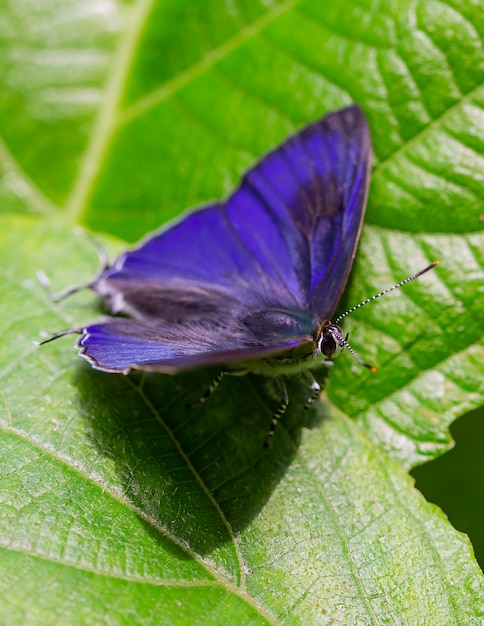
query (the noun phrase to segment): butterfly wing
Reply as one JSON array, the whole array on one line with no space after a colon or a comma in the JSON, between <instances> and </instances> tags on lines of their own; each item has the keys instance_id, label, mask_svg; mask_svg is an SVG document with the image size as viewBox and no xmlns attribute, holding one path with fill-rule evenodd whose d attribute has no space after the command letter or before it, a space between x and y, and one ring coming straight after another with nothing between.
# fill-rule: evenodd
<instances>
[{"instance_id":1,"label":"butterfly wing","mask_svg":"<svg viewBox=\"0 0 484 626\"><path fill-rule=\"evenodd\" d=\"M105 371L126 373L132 369L138 369L172 374L181 371L209 365L229 365L272 356L301 345L301 338L269 346L248 346L240 347L241 343L236 341L225 333L216 333L196 325L185 325L181 327L163 323L155 325L116 317L108 322L91 325L84 330L78 342L80 354L86 358L94 368Z\"/></svg>"},{"instance_id":2,"label":"butterfly wing","mask_svg":"<svg viewBox=\"0 0 484 626\"><path fill-rule=\"evenodd\" d=\"M121 323L115 320L86 328L80 342L82 354L100 369L123 371L131 367L153 369L153 364L179 369L215 362L223 363L229 351L233 357L228 362L260 357L267 349L271 354L287 347L311 342L315 324L333 313L345 285L353 261L366 203L371 155L369 131L361 108L354 106L328 115L320 121L305 128L265 157L245 175L239 187L225 202L193 212L168 229L149 237L138 249L121 255L112 267L101 274L91 287L107 300L112 313L123 312L135 318ZM130 357L116 360L116 349ZM147 338L153 327L157 329L156 337Z\"/></svg>"}]
</instances>

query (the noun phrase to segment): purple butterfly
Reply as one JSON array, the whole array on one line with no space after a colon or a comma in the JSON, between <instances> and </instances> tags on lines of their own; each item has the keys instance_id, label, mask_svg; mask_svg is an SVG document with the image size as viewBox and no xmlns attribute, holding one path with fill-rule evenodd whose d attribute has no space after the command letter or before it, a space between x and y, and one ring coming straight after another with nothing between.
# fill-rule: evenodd
<instances>
[{"instance_id":1,"label":"purple butterfly","mask_svg":"<svg viewBox=\"0 0 484 626\"><path fill-rule=\"evenodd\" d=\"M130 318L114 318L84 328L78 342L82 356L99 370L124 373L136 369L173 373L209 364L241 367L267 373L267 356L273 362L300 367L299 352L307 353L306 361L314 364L313 352L330 357L334 351L329 320L335 309L346 284L360 234L367 196L371 155L370 135L364 115L359 107L353 106L331 114L302 130L264 158L244 176L240 186L227 200L191 213L169 228L149 237L138 249L123 254L89 286L106 300L110 312L128 314ZM290 356L296 348L298 353L296 363Z\"/></svg>"},{"instance_id":2,"label":"purple butterfly","mask_svg":"<svg viewBox=\"0 0 484 626\"><path fill-rule=\"evenodd\" d=\"M212 392L224 373L244 373L250 371L274 377L281 403L273 418L273 426L289 403L281 373L302 372L312 390L311 401L321 388L307 370L337 354L347 344L338 326L329 321L343 292L353 262L365 212L371 160L371 142L365 115L356 105L332 113L301 130L267 155L243 177L241 184L227 200L190 213L175 224L147 238L138 249L122 254L111 267L105 268L89 287L103 297L111 313L123 313L129 317L113 317L78 330L80 353L93 367L102 371L127 373L132 369L171 373L209 365L222 365L223 369L208 392Z\"/></svg>"}]
</instances>

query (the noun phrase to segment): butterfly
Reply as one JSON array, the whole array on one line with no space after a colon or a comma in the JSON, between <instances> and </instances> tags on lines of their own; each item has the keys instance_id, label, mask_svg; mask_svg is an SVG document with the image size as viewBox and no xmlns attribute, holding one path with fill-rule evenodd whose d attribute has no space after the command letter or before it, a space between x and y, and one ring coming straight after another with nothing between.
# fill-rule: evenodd
<instances>
[{"instance_id":1,"label":"butterfly","mask_svg":"<svg viewBox=\"0 0 484 626\"><path fill-rule=\"evenodd\" d=\"M271 431L289 403L282 375L300 372L311 389L310 403L321 390L308 369L326 363L346 346L369 369L348 345L338 325L330 321L342 295L355 255L367 202L372 151L368 125L361 107L354 105L329 114L299 131L263 158L246 173L237 189L225 200L191 212L176 223L148 237L136 249L121 254L113 264L104 268L89 286L104 299L111 314L123 314L67 332L80 332L77 344L81 354L96 370L125 373L136 369L170 374L215 364L223 369L206 394L213 391L225 373L256 372L273 378L281 402L273 416Z\"/></svg>"}]
</instances>

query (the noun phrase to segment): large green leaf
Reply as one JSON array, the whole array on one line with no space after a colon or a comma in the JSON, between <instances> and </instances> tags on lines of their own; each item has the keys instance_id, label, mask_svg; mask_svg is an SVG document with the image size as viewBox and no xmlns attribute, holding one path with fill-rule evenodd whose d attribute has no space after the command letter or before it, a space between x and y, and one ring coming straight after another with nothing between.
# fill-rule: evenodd
<instances>
[{"instance_id":1,"label":"large green leaf","mask_svg":"<svg viewBox=\"0 0 484 626\"><path fill-rule=\"evenodd\" d=\"M484 18L477 2L468 1L373 2L189 1L39 1L0 6L3 66L1 111L0 190L2 200L0 397L2 489L0 589L4 619L10 624L257 623L481 623L484 611L484 584L468 543L414 488L405 471L450 447L449 423L483 401L484 172ZM268 452L262 447L275 402L262 378L225 378L217 394L198 409L185 408L205 390L214 372L202 371L173 378L155 375L122 377L95 372L75 357L69 337L39 349L32 343L41 333L80 325L100 314L91 293L81 293L54 305L35 279L36 270L45 269L55 289L87 281L96 271L96 256L87 238L73 229L78 223L119 238L101 237L112 253L183 210L229 192L246 166L300 125L353 100L361 104L369 117L376 158L367 221L351 280L340 307L346 308L439 258L443 264L420 281L357 312L347 325L353 346L380 370L373 376L345 354L335 363L323 400L302 419L300 410L307 392L293 380L290 406Z\"/></svg>"}]
</instances>

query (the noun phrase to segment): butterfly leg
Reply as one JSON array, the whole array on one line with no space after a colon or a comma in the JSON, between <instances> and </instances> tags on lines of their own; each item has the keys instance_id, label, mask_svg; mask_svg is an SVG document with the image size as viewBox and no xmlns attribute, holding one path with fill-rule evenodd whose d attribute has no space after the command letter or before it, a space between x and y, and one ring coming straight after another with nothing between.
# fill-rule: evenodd
<instances>
[{"instance_id":1,"label":"butterfly leg","mask_svg":"<svg viewBox=\"0 0 484 626\"><path fill-rule=\"evenodd\" d=\"M271 423L269 431L264 442L264 447L267 448L270 444L276 428L279 421L285 412L289 402L289 399L286 386L282 378L275 378L273 382L274 384L274 389L280 400L279 406L273 414L271 418Z\"/></svg>"},{"instance_id":2,"label":"butterfly leg","mask_svg":"<svg viewBox=\"0 0 484 626\"><path fill-rule=\"evenodd\" d=\"M197 407L204 403L214 392L227 372L225 370L221 370L217 375L212 381L207 390L198 400L188 405L188 408L192 409Z\"/></svg>"},{"instance_id":3,"label":"butterfly leg","mask_svg":"<svg viewBox=\"0 0 484 626\"><path fill-rule=\"evenodd\" d=\"M306 383L311 391L310 395L306 401L302 411L304 412L309 409L312 404L318 397L321 391L321 387L312 374L308 371L304 371L302 374L303 381Z\"/></svg>"}]
</instances>

